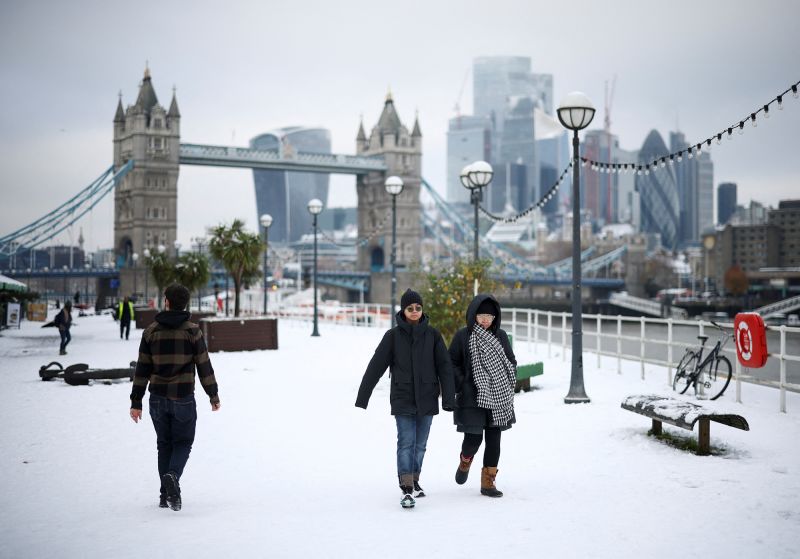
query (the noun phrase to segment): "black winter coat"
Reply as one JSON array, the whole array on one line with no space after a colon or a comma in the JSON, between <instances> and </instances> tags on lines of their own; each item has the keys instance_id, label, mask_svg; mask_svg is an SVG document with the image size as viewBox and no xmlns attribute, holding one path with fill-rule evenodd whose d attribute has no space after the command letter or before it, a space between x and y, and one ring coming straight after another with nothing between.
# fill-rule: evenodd
<instances>
[{"instance_id":1,"label":"black winter coat","mask_svg":"<svg viewBox=\"0 0 800 559\"><path fill-rule=\"evenodd\" d=\"M373 390L388 367L391 372L390 402L392 415L435 415L439 413L438 400L441 385L442 407L447 411L452 411L454 404L454 385L452 368L446 346L440 333L428 324L428 317L424 314L418 325L407 323L401 310L397 316L397 326L387 331L377 348L362 379L355 406L366 409Z\"/></svg>"},{"instance_id":2,"label":"black winter coat","mask_svg":"<svg viewBox=\"0 0 800 559\"><path fill-rule=\"evenodd\" d=\"M476 322L477 309L484 300L489 299L495 306L495 318L488 331L495 335L499 341L509 361L516 367L517 362L506 332L500 328L501 319L500 304L489 294L479 294L471 301L466 314L466 327L459 330L455 335L449 347L449 352L453 367L456 391L456 407L453 417L459 431L468 432L481 432L484 427L488 426L489 414L487 409L477 407L477 390L472 375L471 357L469 351L469 337ZM516 422L513 418L511 423Z\"/></svg>"}]
</instances>

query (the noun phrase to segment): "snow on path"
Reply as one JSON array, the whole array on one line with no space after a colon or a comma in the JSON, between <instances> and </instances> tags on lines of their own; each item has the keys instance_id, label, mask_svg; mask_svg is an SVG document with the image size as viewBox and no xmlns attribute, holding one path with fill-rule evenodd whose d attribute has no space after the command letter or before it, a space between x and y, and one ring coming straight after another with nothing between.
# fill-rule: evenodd
<instances>
[{"instance_id":1,"label":"snow on path","mask_svg":"<svg viewBox=\"0 0 800 559\"><path fill-rule=\"evenodd\" d=\"M421 481L428 495L411 511L400 508L395 466L395 426L389 413L387 376L378 384L367 411L353 407L358 383L383 331L321 325L319 338L310 337L311 325L280 321L279 350L212 354L223 408L213 414L203 392L198 395L198 436L182 482L184 509L178 513L157 507L156 439L148 416L137 426L128 417L130 382L80 387L38 380L38 368L57 357L57 331L29 323L0 335L0 373L7 397L0 411L2 439L0 495L0 557L118 558L139 557L483 557L796 557L800 551L800 398L789 393L788 415L777 412L777 391L746 384L743 404L712 402L707 405L745 415L752 429L748 433L712 423L712 445L726 449L722 456L698 457L648 438L649 419L619 408L624 396L656 392L671 395L663 368L648 367L647 381L640 380L638 364L628 363L619 376L611 359L597 370L594 356L585 358L588 405L563 405L569 382L569 359L563 362L557 347L551 360L535 355L524 342L516 345L519 363L545 360L545 374L532 380L536 390L516 397L517 424L504 434L497 484L506 496L493 500L479 495L480 457L464 487L453 482L461 441L447 412L434 419ZM65 364L85 361L93 367L120 367L135 359L141 331L132 332L130 341L120 341L116 324L105 316L78 318ZM666 425L664 429L683 435L689 433Z\"/></svg>"}]
</instances>

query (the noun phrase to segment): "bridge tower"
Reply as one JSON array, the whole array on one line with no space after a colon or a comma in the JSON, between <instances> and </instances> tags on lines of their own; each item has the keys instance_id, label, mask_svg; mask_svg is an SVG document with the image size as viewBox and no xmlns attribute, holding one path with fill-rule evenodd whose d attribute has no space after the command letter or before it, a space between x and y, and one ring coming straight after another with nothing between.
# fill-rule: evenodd
<instances>
[{"instance_id":1,"label":"bridge tower","mask_svg":"<svg viewBox=\"0 0 800 559\"><path fill-rule=\"evenodd\" d=\"M391 195L385 192L384 183L387 176L397 175L404 181L404 189L397 199L397 254L398 296L410 285L411 275L407 268L412 262L419 261L422 235L420 220L421 212L420 197L421 179L422 135L417 117L411 134L397 114L390 92L386 97L382 113L368 138L361 122L356 140L356 153L363 156L382 155L388 168L386 173L373 173L358 176L357 183L358 209L358 229L360 238L370 237L369 242L358 248L358 270L371 272L370 300L374 303L389 303L391 288L391 248L392 238L391 215Z\"/></svg>"},{"instance_id":2,"label":"bridge tower","mask_svg":"<svg viewBox=\"0 0 800 559\"><path fill-rule=\"evenodd\" d=\"M133 277L129 267L133 266L132 254L137 253L142 259L144 249L157 250L158 245L164 245L169 253L173 252L177 233L177 183L179 170L180 116L174 89L169 111L159 104L151 79L149 68L146 67L136 102L123 111L121 93L114 119L113 147L115 172L130 159L134 160L134 167L115 188L114 242L117 267L121 270L121 294L133 292ZM143 268L138 282L137 289L143 290Z\"/></svg>"}]
</instances>

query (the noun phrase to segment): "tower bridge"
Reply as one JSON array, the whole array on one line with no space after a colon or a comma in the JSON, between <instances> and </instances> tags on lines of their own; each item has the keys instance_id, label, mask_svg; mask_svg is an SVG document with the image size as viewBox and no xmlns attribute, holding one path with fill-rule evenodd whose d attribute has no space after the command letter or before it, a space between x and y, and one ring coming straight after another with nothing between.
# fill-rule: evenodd
<instances>
[{"instance_id":1,"label":"tower bridge","mask_svg":"<svg viewBox=\"0 0 800 559\"><path fill-rule=\"evenodd\" d=\"M358 202L358 229L361 236L370 238L369 242L358 246L357 270L388 269L386 247L391 246L391 232L380 228L381 218L391 207L391 197L384 189L385 176L397 174L404 182L404 190L397 198L397 264L402 270L419 255L422 232L420 221L421 207L419 198L421 179L422 135L417 119L411 131L400 121L391 95L387 95L380 118L368 137L361 122L356 136L356 155L297 153L288 145L275 150L190 144L180 142L180 115L175 90L168 109L159 104L149 70L145 70L136 101L125 109L119 99L113 123L114 169L121 168L133 159L134 167L118 182L115 192L114 246L124 290L128 283L125 271L133 254L162 245L171 247L177 236L177 185L180 165L195 165L348 174L354 175ZM370 272L370 298L374 301L389 300L390 277L388 272Z\"/></svg>"}]
</instances>

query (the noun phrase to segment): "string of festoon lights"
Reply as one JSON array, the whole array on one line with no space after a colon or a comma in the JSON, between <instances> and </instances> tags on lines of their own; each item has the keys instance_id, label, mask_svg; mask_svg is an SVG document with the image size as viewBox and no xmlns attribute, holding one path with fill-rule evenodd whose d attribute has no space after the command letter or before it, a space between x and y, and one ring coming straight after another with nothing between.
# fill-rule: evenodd
<instances>
[{"instance_id":1,"label":"string of festoon lights","mask_svg":"<svg viewBox=\"0 0 800 559\"><path fill-rule=\"evenodd\" d=\"M720 146L724 135L731 141L735 130L740 135L744 133L745 126L748 122L752 123L752 127L757 127L758 118L763 112L763 119L769 119L771 105L776 104L778 110L783 110L784 99L790 92L796 100L799 96L798 89L800 81L798 81L764 105L753 111L747 116L704 140L673 153L654 159L648 163L641 164L600 162L581 156L582 167L590 166L595 171L606 173L625 173L629 172L641 175L649 175L651 169L655 170L659 167L664 168L668 165L683 162L684 155L689 159L702 154L703 150L709 151L714 140Z\"/></svg>"},{"instance_id":2,"label":"string of festoon lights","mask_svg":"<svg viewBox=\"0 0 800 559\"><path fill-rule=\"evenodd\" d=\"M319 229L319 235L335 246L344 247L360 247L364 246L380 233L382 233L388 219L391 215L391 209L388 209L380 222L376 226L370 234L365 237L358 240L354 243L342 243L334 239L321 229Z\"/></svg>"},{"instance_id":3,"label":"string of festoon lights","mask_svg":"<svg viewBox=\"0 0 800 559\"><path fill-rule=\"evenodd\" d=\"M492 214L482 206L478 206L482 213L494 221L499 222L510 223L515 222L535 210L543 207L555 196L563 181L569 173L572 163L570 162L561 174L555 183L538 201L522 212L512 217L505 217Z\"/></svg>"}]
</instances>

